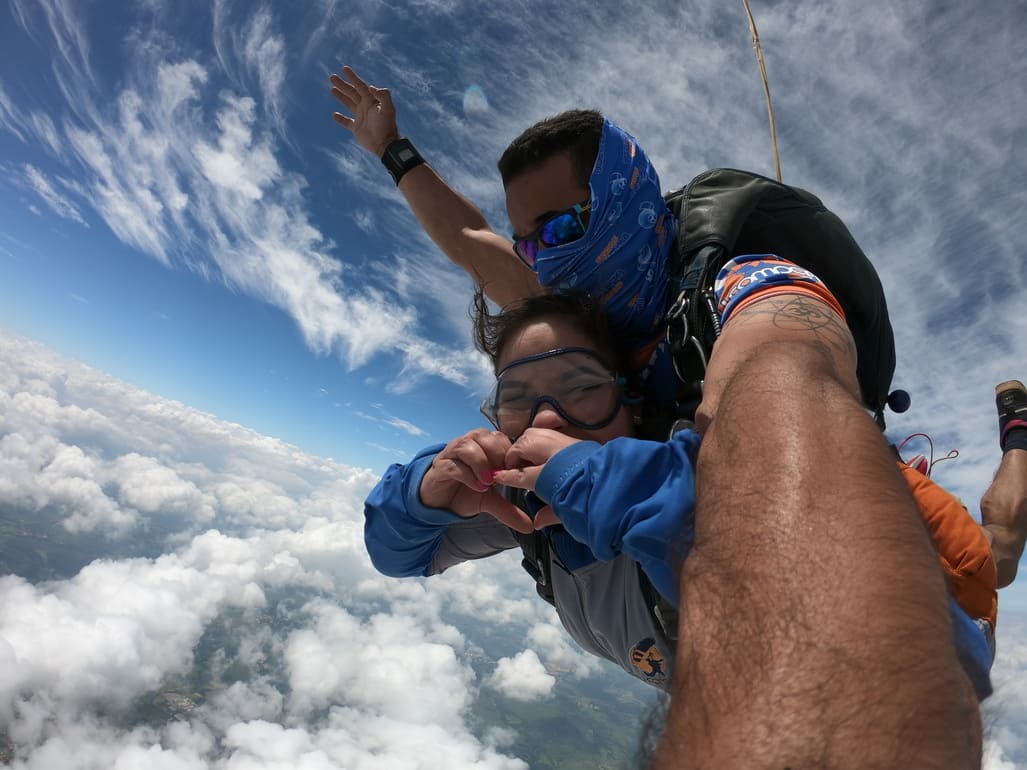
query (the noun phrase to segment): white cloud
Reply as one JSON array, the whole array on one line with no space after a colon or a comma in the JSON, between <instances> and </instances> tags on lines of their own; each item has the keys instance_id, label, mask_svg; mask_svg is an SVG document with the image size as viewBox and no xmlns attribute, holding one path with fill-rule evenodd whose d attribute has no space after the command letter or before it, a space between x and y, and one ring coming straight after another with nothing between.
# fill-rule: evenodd
<instances>
[{"instance_id":1,"label":"white cloud","mask_svg":"<svg viewBox=\"0 0 1027 770\"><path fill-rule=\"evenodd\" d=\"M355 210L352 214L355 223L358 228L365 233L370 234L374 232L375 223L375 219L373 211L369 209Z\"/></svg>"},{"instance_id":2,"label":"white cloud","mask_svg":"<svg viewBox=\"0 0 1027 770\"><path fill-rule=\"evenodd\" d=\"M556 621L556 611L549 605L539 600L534 590L534 583L519 565L520 553L512 551L507 554L495 556L489 559L464 563L452 568L441 576L433 579L433 590L445 597L447 604L456 613L495 625L511 624L528 628L536 623Z\"/></svg>"},{"instance_id":3,"label":"white cloud","mask_svg":"<svg viewBox=\"0 0 1027 770\"><path fill-rule=\"evenodd\" d=\"M144 514L173 513L193 517L200 521L210 521L214 516L213 497L202 492L193 482L183 479L172 469L153 458L132 453L119 456L111 465L111 480L118 485L118 501Z\"/></svg>"},{"instance_id":4,"label":"white cloud","mask_svg":"<svg viewBox=\"0 0 1027 770\"><path fill-rule=\"evenodd\" d=\"M0 333L0 472L0 501L34 510L55 507L65 518L65 526L74 531L104 530L111 535L127 535L139 522L141 513L148 519L159 515L167 526L196 534L211 523L238 528L294 526L354 510L374 481L374 474L303 454L296 448L170 401L152 396L86 367L58 358L40 345Z\"/></svg>"},{"instance_id":5,"label":"white cloud","mask_svg":"<svg viewBox=\"0 0 1027 770\"><path fill-rule=\"evenodd\" d=\"M57 128L49 114L37 111L31 114L29 121L32 130L35 136L54 156L59 157L64 154L64 147Z\"/></svg>"},{"instance_id":6,"label":"white cloud","mask_svg":"<svg viewBox=\"0 0 1027 770\"><path fill-rule=\"evenodd\" d=\"M128 731L118 731L89 715L82 715L77 719L41 725L45 736L39 747L26 758L18 757L10 766L19 770L33 770L37 768L61 768L65 770L83 770L99 767L127 770L138 767L156 768L160 770L201 770L208 767L197 753L189 748L166 749L159 745L160 733L147 727Z\"/></svg>"},{"instance_id":7,"label":"white cloud","mask_svg":"<svg viewBox=\"0 0 1027 770\"><path fill-rule=\"evenodd\" d=\"M165 675L185 672L192 664L192 650L206 626L224 606L259 607L264 603L263 593L254 582L256 565L247 563L196 570L189 550L182 556L168 555L151 562L147 560L98 561L86 567L73 579L44 587L34 586L15 576L0 577L0 605L5 609L0 630L5 660L0 688L0 707L9 721L19 709L18 700L51 697L65 704L84 706L102 701L121 709L137 696L158 686Z\"/></svg>"},{"instance_id":8,"label":"white cloud","mask_svg":"<svg viewBox=\"0 0 1027 770\"><path fill-rule=\"evenodd\" d=\"M524 762L498 754L492 747L485 747L466 734L453 735L435 725L397 723L387 717L343 709L333 710L323 730L315 731L300 727L290 729L278 724L257 721L234 725L226 734L225 743L231 754L228 766L259 770L277 768L302 768L312 770L359 767L382 768L402 767L414 770L430 770L443 767L457 767L472 770L527 770Z\"/></svg>"},{"instance_id":9,"label":"white cloud","mask_svg":"<svg viewBox=\"0 0 1027 770\"><path fill-rule=\"evenodd\" d=\"M0 127L4 128L20 141L28 143L30 139L34 139L53 156L60 157L64 154L64 145L52 118L44 112L35 111L28 115L24 114L11 99L4 87L4 83L0 79Z\"/></svg>"},{"instance_id":10,"label":"white cloud","mask_svg":"<svg viewBox=\"0 0 1027 770\"><path fill-rule=\"evenodd\" d=\"M480 383L482 369L488 369L483 356L470 350L457 353L440 344L424 340L405 340L398 343L397 347L405 354L404 367L389 386L389 391L393 393L401 393L409 391L416 384L418 372L429 372L461 385L470 385Z\"/></svg>"},{"instance_id":11,"label":"white cloud","mask_svg":"<svg viewBox=\"0 0 1027 770\"><path fill-rule=\"evenodd\" d=\"M342 609L323 602L308 605L307 610L315 619L314 625L291 634L285 653L293 699L299 711L322 708L331 703L344 702L361 710L369 709L409 724L435 724L448 729L457 729L461 726L463 710L470 704L472 672L458 661L451 644L434 641L412 618L379 614L363 623Z\"/></svg>"},{"instance_id":12,"label":"white cloud","mask_svg":"<svg viewBox=\"0 0 1027 770\"><path fill-rule=\"evenodd\" d=\"M0 124L3 128L23 142L27 140L23 131L23 120L20 112L8 94L4 86L3 81L0 81Z\"/></svg>"},{"instance_id":13,"label":"white cloud","mask_svg":"<svg viewBox=\"0 0 1027 770\"><path fill-rule=\"evenodd\" d=\"M118 238L168 265L169 236L164 221L164 205L146 183L146 178L121 177L112 157L99 136L68 126L66 132L72 149L78 157L95 175L91 183L94 207ZM129 105L136 100L124 99ZM123 144L122 151L128 146Z\"/></svg>"},{"instance_id":14,"label":"white cloud","mask_svg":"<svg viewBox=\"0 0 1027 770\"><path fill-rule=\"evenodd\" d=\"M195 151L204 176L217 187L242 197L242 204L262 199L263 189L270 186L280 176L281 171L271 151L269 142L265 138L255 145L252 129L255 112L255 102L250 98L236 98L229 94L222 94L223 108L218 112L217 121L220 132L216 149L201 141Z\"/></svg>"},{"instance_id":15,"label":"white cloud","mask_svg":"<svg viewBox=\"0 0 1027 770\"><path fill-rule=\"evenodd\" d=\"M32 6L33 10L40 11L44 17L46 26L65 64L69 67L79 69L86 78L91 77L88 41L85 34L85 26L81 19L77 17L74 4L63 0L40 0ZM12 0L12 6L22 26L31 33L29 18L31 12L26 9L22 0Z\"/></svg>"},{"instance_id":16,"label":"white cloud","mask_svg":"<svg viewBox=\"0 0 1027 770\"><path fill-rule=\"evenodd\" d=\"M426 436L427 433L416 425L408 421L394 417L389 417L384 421L389 425L413 436Z\"/></svg>"},{"instance_id":17,"label":"white cloud","mask_svg":"<svg viewBox=\"0 0 1027 770\"><path fill-rule=\"evenodd\" d=\"M495 671L489 680L489 685L508 697L516 700L531 701L546 697L551 693L556 681L554 677L546 671L535 650L527 649L510 658L503 658L498 661Z\"/></svg>"},{"instance_id":18,"label":"white cloud","mask_svg":"<svg viewBox=\"0 0 1027 770\"><path fill-rule=\"evenodd\" d=\"M366 442L366 445L372 448L391 456L397 460L401 461L411 459L412 456L410 452L390 447L373 442Z\"/></svg>"},{"instance_id":19,"label":"white cloud","mask_svg":"<svg viewBox=\"0 0 1027 770\"><path fill-rule=\"evenodd\" d=\"M78 209L73 203L56 191L52 185L38 169L31 165L25 164L24 169L26 180L30 186L51 209L61 217L83 225L88 226Z\"/></svg>"},{"instance_id":20,"label":"white cloud","mask_svg":"<svg viewBox=\"0 0 1027 770\"><path fill-rule=\"evenodd\" d=\"M209 703L202 707L204 715L212 727L224 732L237 723L257 721L276 721L282 718L284 711L284 699L282 693L272 684L265 679L258 679L252 682L236 682L216 695Z\"/></svg>"},{"instance_id":21,"label":"white cloud","mask_svg":"<svg viewBox=\"0 0 1027 770\"><path fill-rule=\"evenodd\" d=\"M242 58L260 82L261 101L279 135L286 137L283 100L285 92L286 74L285 60L286 46L283 38L274 28L274 24L269 8L265 7L258 10L251 18L245 32L246 36Z\"/></svg>"},{"instance_id":22,"label":"white cloud","mask_svg":"<svg viewBox=\"0 0 1027 770\"><path fill-rule=\"evenodd\" d=\"M95 476L100 476L100 463L77 447L60 443L50 437L28 436L13 432L0 437L0 467L3 471L0 487L0 499L7 505L40 511L51 506L65 516L63 523L68 530L74 532L86 531L101 527L116 535L126 533L136 522L135 513L123 510L105 492ZM32 399L23 394L16 394L13 398L5 399L11 412L25 408Z\"/></svg>"},{"instance_id":23,"label":"white cloud","mask_svg":"<svg viewBox=\"0 0 1027 770\"><path fill-rule=\"evenodd\" d=\"M380 403L371 405L382 414L380 415L370 414L359 410L355 412L355 415L363 419L373 422L391 427L415 437L426 436L427 432L418 426L408 421L388 413Z\"/></svg>"},{"instance_id":24,"label":"white cloud","mask_svg":"<svg viewBox=\"0 0 1027 770\"><path fill-rule=\"evenodd\" d=\"M277 28L274 16L269 6L265 4L255 8L244 18L238 18L231 3L219 0L214 5L213 41L220 65L239 88L245 89L247 81L256 83L259 90L261 109L280 136L287 141L284 99L287 77L285 40Z\"/></svg>"},{"instance_id":25,"label":"white cloud","mask_svg":"<svg viewBox=\"0 0 1027 770\"><path fill-rule=\"evenodd\" d=\"M217 509L224 515L239 523L245 522L276 528L295 520L299 511L299 503L288 495L281 486L263 479L256 479L243 475L225 474L221 479L210 486L210 492L215 496Z\"/></svg>"},{"instance_id":26,"label":"white cloud","mask_svg":"<svg viewBox=\"0 0 1027 770\"><path fill-rule=\"evenodd\" d=\"M531 649L536 650L545 663L547 670L567 671L576 678L584 678L600 671L600 663L598 658L585 652L572 641L558 620L534 624L530 629L525 639L531 644Z\"/></svg>"}]
</instances>

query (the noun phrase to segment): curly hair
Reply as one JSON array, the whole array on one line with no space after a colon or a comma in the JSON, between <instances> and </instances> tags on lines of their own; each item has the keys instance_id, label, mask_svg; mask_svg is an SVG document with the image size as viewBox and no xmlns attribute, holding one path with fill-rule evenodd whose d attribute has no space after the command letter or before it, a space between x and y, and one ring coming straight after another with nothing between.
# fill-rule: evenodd
<instances>
[{"instance_id":1,"label":"curly hair","mask_svg":"<svg viewBox=\"0 0 1027 770\"><path fill-rule=\"evenodd\" d=\"M584 187L588 187L593 168L598 154L604 122L603 114L595 110L570 110L545 119L531 126L510 143L497 163L505 187L514 178L560 153L568 153L576 178Z\"/></svg>"}]
</instances>

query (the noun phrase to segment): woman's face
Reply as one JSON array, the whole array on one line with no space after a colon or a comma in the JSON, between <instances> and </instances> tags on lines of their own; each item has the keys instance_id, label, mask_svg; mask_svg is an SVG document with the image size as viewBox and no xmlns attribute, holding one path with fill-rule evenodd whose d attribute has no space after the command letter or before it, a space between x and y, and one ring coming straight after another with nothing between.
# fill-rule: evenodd
<instances>
[{"instance_id":1,"label":"woman's face","mask_svg":"<svg viewBox=\"0 0 1027 770\"><path fill-rule=\"evenodd\" d=\"M631 411L620 404L620 389L610 382L610 371L595 357L580 352L544 358L531 363L514 365L503 374L497 403L502 411L507 404L514 408L506 411L500 421L501 429L514 439L528 427L548 428L573 438L604 443L616 437L634 435ZM497 369L501 371L512 362L560 348L582 348L603 359L608 357L597 351L595 341L564 319L555 317L540 319L524 326L512 335L500 353ZM536 402L543 397L553 398L565 413L586 424L602 422L610 415L615 414L609 424L596 428L584 428L570 422L548 401ZM534 418L529 422L531 408L537 409Z\"/></svg>"}]
</instances>

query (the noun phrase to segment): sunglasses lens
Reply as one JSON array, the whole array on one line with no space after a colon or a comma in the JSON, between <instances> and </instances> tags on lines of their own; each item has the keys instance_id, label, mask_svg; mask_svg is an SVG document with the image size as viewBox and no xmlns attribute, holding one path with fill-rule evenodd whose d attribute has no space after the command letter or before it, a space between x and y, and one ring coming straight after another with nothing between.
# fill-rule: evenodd
<instances>
[{"instance_id":1,"label":"sunglasses lens","mask_svg":"<svg viewBox=\"0 0 1027 770\"><path fill-rule=\"evenodd\" d=\"M540 228L530 235L514 241L515 252L528 267L535 269L538 253L541 248L561 246L577 240L584 236L586 228L586 222L582 215L589 210L589 205L586 203L553 217L544 223Z\"/></svg>"},{"instance_id":2,"label":"sunglasses lens","mask_svg":"<svg viewBox=\"0 0 1027 770\"><path fill-rule=\"evenodd\" d=\"M522 261L529 267L534 268L538 251L538 243L536 237L529 237L529 238L518 240L514 242L514 247L515 251Z\"/></svg>"},{"instance_id":3,"label":"sunglasses lens","mask_svg":"<svg viewBox=\"0 0 1027 770\"><path fill-rule=\"evenodd\" d=\"M542 228L539 236L541 241L547 246L552 247L563 245L583 237L584 233L580 217L573 213L564 213L548 221Z\"/></svg>"}]
</instances>

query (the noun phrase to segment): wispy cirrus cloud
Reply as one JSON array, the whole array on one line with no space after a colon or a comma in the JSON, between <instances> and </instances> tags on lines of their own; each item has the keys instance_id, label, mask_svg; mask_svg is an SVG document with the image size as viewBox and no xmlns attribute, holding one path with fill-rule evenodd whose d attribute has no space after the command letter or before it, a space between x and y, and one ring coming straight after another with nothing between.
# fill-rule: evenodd
<instances>
[{"instance_id":1,"label":"wispy cirrus cloud","mask_svg":"<svg viewBox=\"0 0 1027 770\"><path fill-rule=\"evenodd\" d=\"M285 87L287 70L285 64L286 45L283 36L278 32L271 8L265 4L246 9L247 13L243 19L238 18L236 8L227 0L216 0L213 7L213 41L220 65L229 75L240 90L247 90L247 81L257 83L261 108L282 140L288 141L285 123L284 104L286 93Z\"/></svg>"},{"instance_id":2,"label":"wispy cirrus cloud","mask_svg":"<svg viewBox=\"0 0 1027 770\"><path fill-rule=\"evenodd\" d=\"M213 17L218 69L178 51L177 43L154 29L140 26L121 90L113 103L103 97L86 69L70 64L90 57L86 25L76 25L72 7L53 2L38 10L25 4L15 5L23 29L59 40L61 55L53 64L66 113L60 129L44 113L21 110L6 90L0 90L0 125L24 141L35 139L58 162L74 161L74 188L121 241L173 269L183 266L282 309L296 322L308 346L319 355L337 353L350 368L362 367L378 354L397 357L407 382L431 375L466 384L475 365L465 346L434 345L434 356L424 355L422 321L410 301L396 301L389 279L379 280L380 288L367 285L367 277L347 270L347 250L324 235L310 218L305 179L282 166L277 157L288 140L286 107L287 51L274 14L266 5L242 14L228 2L215 4ZM58 194L53 170L36 163L28 176L38 194L64 217L84 224L83 207Z\"/></svg>"},{"instance_id":3,"label":"wispy cirrus cloud","mask_svg":"<svg viewBox=\"0 0 1027 770\"><path fill-rule=\"evenodd\" d=\"M418 426L411 422L395 416L389 413L382 404L372 404L371 406L376 410L377 414L372 414L359 410L355 412L356 416L369 421L388 426L413 436L426 436L427 432Z\"/></svg>"},{"instance_id":4,"label":"wispy cirrus cloud","mask_svg":"<svg viewBox=\"0 0 1027 770\"><path fill-rule=\"evenodd\" d=\"M27 140L23 131L22 118L19 110L12 100L5 88L3 81L0 79L0 126L23 142Z\"/></svg>"},{"instance_id":5,"label":"wispy cirrus cloud","mask_svg":"<svg viewBox=\"0 0 1027 770\"><path fill-rule=\"evenodd\" d=\"M372 448L382 452L398 461L408 460L411 456L410 452L386 446L382 444L374 442L367 442L366 445Z\"/></svg>"},{"instance_id":6,"label":"wispy cirrus cloud","mask_svg":"<svg viewBox=\"0 0 1027 770\"><path fill-rule=\"evenodd\" d=\"M85 28L74 4L65 0L40 0L36 2L28 3L23 0L11 0L10 5L17 23L29 36L52 40L65 68L78 70L86 81L92 80L91 65L89 55L89 42L85 33ZM41 31L36 28L40 25L46 28ZM37 13L42 16L41 21Z\"/></svg>"},{"instance_id":7,"label":"wispy cirrus cloud","mask_svg":"<svg viewBox=\"0 0 1027 770\"><path fill-rule=\"evenodd\" d=\"M46 177L34 166L26 164L24 168L25 177L28 184L51 209L61 217L75 222L86 227L89 226L74 203L57 191Z\"/></svg>"}]
</instances>

